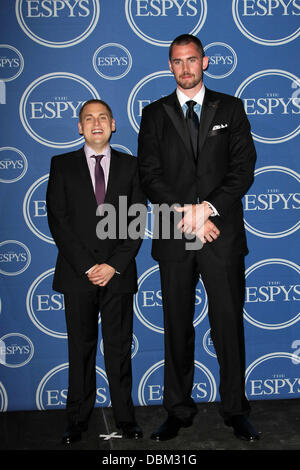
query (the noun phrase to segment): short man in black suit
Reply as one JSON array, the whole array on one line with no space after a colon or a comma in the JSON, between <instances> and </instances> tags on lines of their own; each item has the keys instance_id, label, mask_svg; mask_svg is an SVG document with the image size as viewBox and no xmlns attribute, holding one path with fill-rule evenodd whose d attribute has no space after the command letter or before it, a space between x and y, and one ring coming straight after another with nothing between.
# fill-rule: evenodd
<instances>
[{"instance_id":1,"label":"short man in black suit","mask_svg":"<svg viewBox=\"0 0 300 470\"><path fill-rule=\"evenodd\" d=\"M133 295L137 289L137 276L135 259L141 243L142 236L135 239L115 236L115 231L106 238L96 231L97 224L104 218L105 213L96 212L99 205L110 204L115 210L117 224L119 219L119 197L126 197L128 208L132 204L146 204L139 182L136 157L115 151L108 143L116 125L110 107L102 100L90 100L81 107L79 118L79 132L85 137L85 145L80 150L52 157L47 194L47 206L49 226L58 250L58 255L53 284L54 290L64 293L69 353L69 383L66 409L68 421L62 442L69 444L81 438L81 433L87 429L89 418L94 406L96 393L96 371L95 366L98 335L98 316L101 309L101 318L105 365L109 383L111 401L116 424L126 438L142 438L142 432L136 422L131 393L132 384L131 357L133 310Z\"/></svg>"},{"instance_id":2,"label":"short man in black suit","mask_svg":"<svg viewBox=\"0 0 300 470\"><path fill-rule=\"evenodd\" d=\"M233 427L235 435L246 440L258 440L259 436L247 418L250 407L245 395L245 356L243 322L244 284L244 256L248 254L243 219L242 198L252 184L256 155L249 124L241 100L231 96L209 90L203 85L203 71L209 65L199 38L186 34L175 39L169 49L169 66L177 83L177 90L170 95L162 98L144 108L140 127L138 156L141 184L146 195L153 204L181 205L177 212L182 218L177 226L185 236L169 238L162 236L153 239L152 255L159 263L161 279L165 332L165 356L164 405L169 417L151 437L156 440L166 440L176 436L180 428L190 426L197 409L191 397L194 366L194 334L193 321L195 301L195 289L200 273L208 296L211 333L220 368L220 382L221 414L226 424ZM196 236L193 250L191 238L192 233ZM199 248L200 239L204 247Z\"/></svg>"}]
</instances>

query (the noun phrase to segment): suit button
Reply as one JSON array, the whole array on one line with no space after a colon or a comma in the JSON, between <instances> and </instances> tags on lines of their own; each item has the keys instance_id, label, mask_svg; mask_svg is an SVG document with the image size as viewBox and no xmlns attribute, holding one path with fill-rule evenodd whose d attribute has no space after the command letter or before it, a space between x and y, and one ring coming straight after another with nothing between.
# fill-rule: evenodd
<instances>
[{"instance_id":1,"label":"suit button","mask_svg":"<svg viewBox=\"0 0 300 470\"><path fill-rule=\"evenodd\" d=\"M97 253L100 251L98 249L94 249L94 252Z\"/></svg>"}]
</instances>

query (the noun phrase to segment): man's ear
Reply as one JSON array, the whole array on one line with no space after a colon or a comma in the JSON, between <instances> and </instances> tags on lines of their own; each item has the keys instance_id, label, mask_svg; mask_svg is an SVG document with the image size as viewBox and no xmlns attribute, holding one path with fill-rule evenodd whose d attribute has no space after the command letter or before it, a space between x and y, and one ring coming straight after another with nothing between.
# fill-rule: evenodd
<instances>
[{"instance_id":1,"label":"man's ear","mask_svg":"<svg viewBox=\"0 0 300 470\"><path fill-rule=\"evenodd\" d=\"M209 58L206 56L203 57L203 62L202 66L203 70L206 70L208 68L209 62Z\"/></svg>"},{"instance_id":2,"label":"man's ear","mask_svg":"<svg viewBox=\"0 0 300 470\"><path fill-rule=\"evenodd\" d=\"M116 124L115 119L112 119L111 126L112 131L113 133L116 129Z\"/></svg>"},{"instance_id":3,"label":"man's ear","mask_svg":"<svg viewBox=\"0 0 300 470\"><path fill-rule=\"evenodd\" d=\"M83 134L81 122L79 120L78 125L79 134L83 135L81 134Z\"/></svg>"}]
</instances>

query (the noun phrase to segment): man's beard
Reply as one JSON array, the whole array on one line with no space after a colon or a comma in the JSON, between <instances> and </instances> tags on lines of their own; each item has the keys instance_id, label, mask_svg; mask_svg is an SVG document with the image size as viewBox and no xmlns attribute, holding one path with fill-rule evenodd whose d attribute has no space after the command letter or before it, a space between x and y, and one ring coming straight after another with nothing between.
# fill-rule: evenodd
<instances>
[{"instance_id":1,"label":"man's beard","mask_svg":"<svg viewBox=\"0 0 300 470\"><path fill-rule=\"evenodd\" d=\"M201 76L196 78L194 75L190 75L192 76L188 79L182 79L179 77L177 81L177 84L183 89L191 89L195 87L202 81L203 75L202 73Z\"/></svg>"}]
</instances>

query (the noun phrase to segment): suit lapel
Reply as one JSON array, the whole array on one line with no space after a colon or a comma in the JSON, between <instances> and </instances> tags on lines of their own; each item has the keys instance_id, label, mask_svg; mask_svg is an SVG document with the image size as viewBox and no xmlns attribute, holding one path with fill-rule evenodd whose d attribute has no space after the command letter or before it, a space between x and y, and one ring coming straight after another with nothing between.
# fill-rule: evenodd
<instances>
[{"instance_id":1,"label":"suit lapel","mask_svg":"<svg viewBox=\"0 0 300 470\"><path fill-rule=\"evenodd\" d=\"M118 156L116 152L112 147L111 149L111 156L109 172L107 184L106 193L104 203L108 203L111 199L111 194L114 194L114 186L116 179L116 175L119 170L118 160Z\"/></svg>"},{"instance_id":2,"label":"suit lapel","mask_svg":"<svg viewBox=\"0 0 300 470\"><path fill-rule=\"evenodd\" d=\"M87 201L87 207L91 207L94 205L96 211L97 203L93 186L91 178L90 173L86 159L86 154L85 156L84 148L83 148L78 151L78 166L79 176L82 183L82 189L84 189Z\"/></svg>"},{"instance_id":3,"label":"suit lapel","mask_svg":"<svg viewBox=\"0 0 300 470\"><path fill-rule=\"evenodd\" d=\"M163 104L164 108L172 122L177 132L177 134L182 140L186 148L189 155L193 155L193 151L191 145L189 133L184 117L183 113L177 98L176 92L175 92L168 96L166 100Z\"/></svg>"},{"instance_id":4,"label":"suit lapel","mask_svg":"<svg viewBox=\"0 0 300 470\"><path fill-rule=\"evenodd\" d=\"M186 148L189 155L193 155L193 151L191 145L189 133L180 105L177 98L176 91L166 98L166 100L163 104L164 108L172 122L177 132L177 134L182 140ZM219 101L212 90L206 89L201 112L201 116L199 128L198 147L198 155L200 154L212 121L218 106Z\"/></svg>"},{"instance_id":5,"label":"suit lapel","mask_svg":"<svg viewBox=\"0 0 300 470\"><path fill-rule=\"evenodd\" d=\"M206 138L208 132L218 106L219 101L211 90L206 89L202 107L201 114L199 131L198 144L198 155L200 154Z\"/></svg>"}]
</instances>

